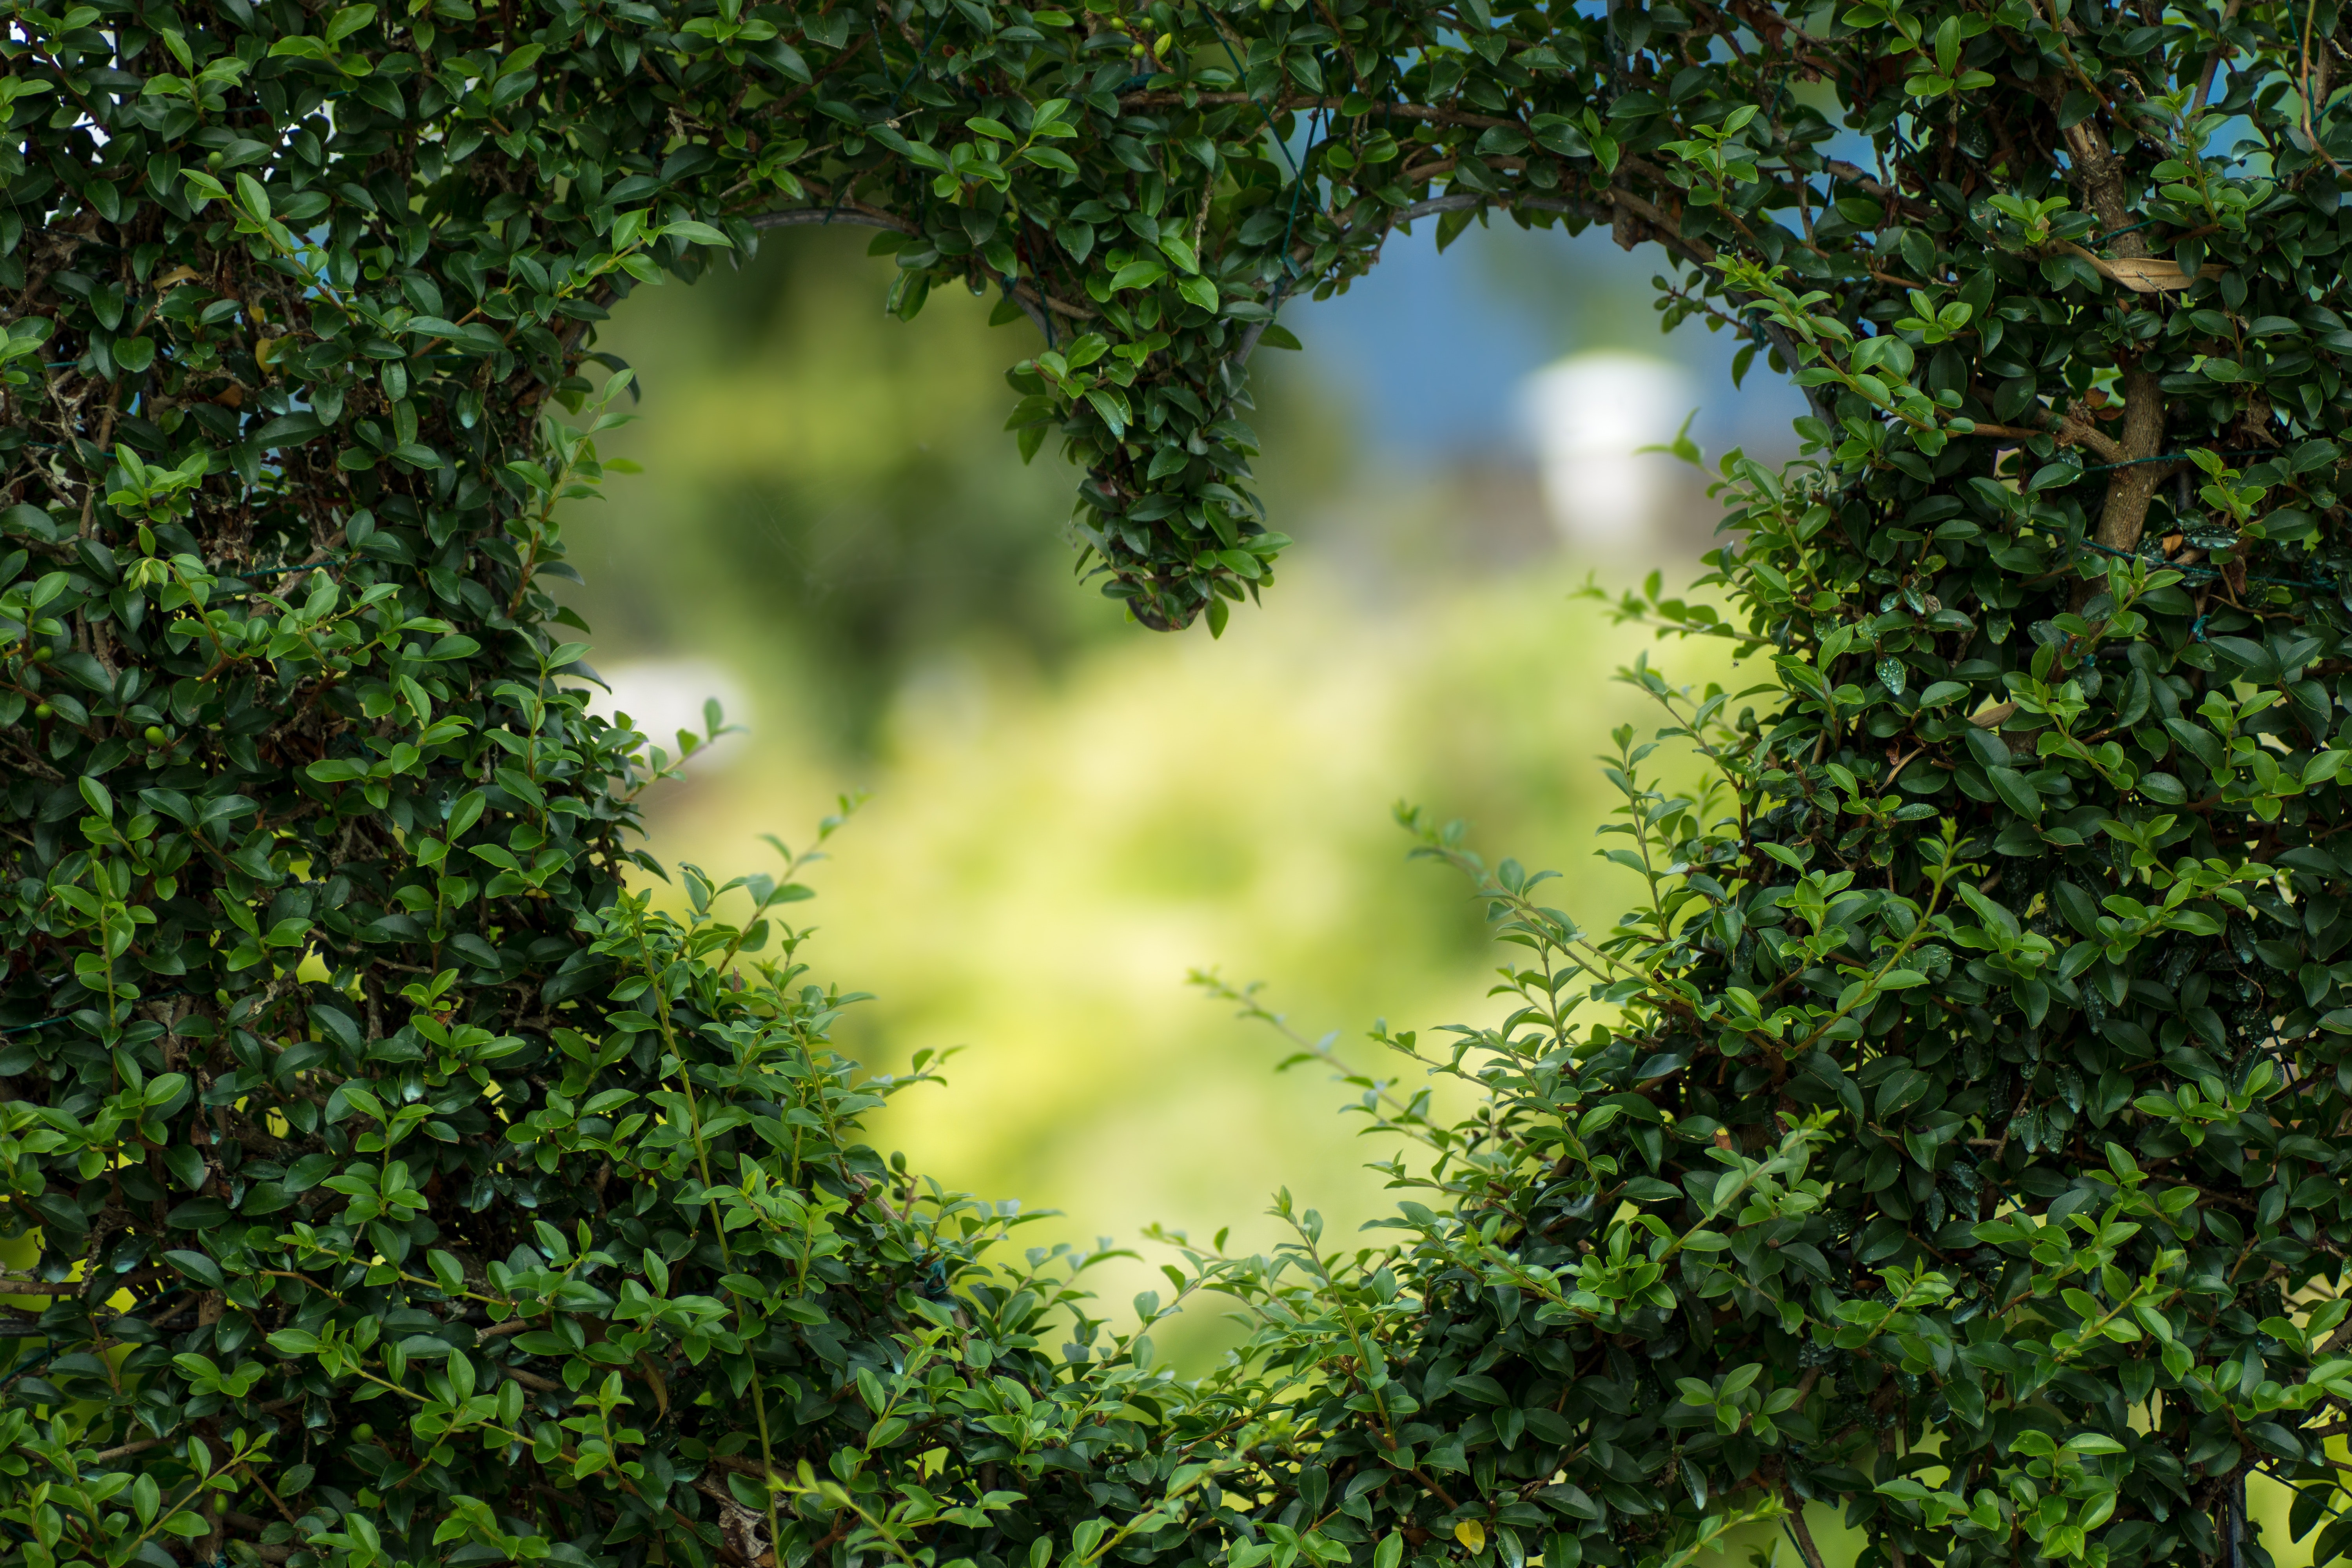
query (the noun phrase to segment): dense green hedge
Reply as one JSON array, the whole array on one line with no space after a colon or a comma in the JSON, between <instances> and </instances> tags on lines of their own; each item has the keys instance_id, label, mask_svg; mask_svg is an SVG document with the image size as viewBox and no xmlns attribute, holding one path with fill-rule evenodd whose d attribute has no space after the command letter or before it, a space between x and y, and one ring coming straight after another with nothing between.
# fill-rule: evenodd
<instances>
[{"instance_id":1,"label":"dense green hedge","mask_svg":"<svg viewBox=\"0 0 2352 1568\"><path fill-rule=\"evenodd\" d=\"M2298 1533L2336 1510L2327 1442L2346 1428L2347 890L2345 423L2340 17L2328 0L2162 9L2099 1L1577 5L1316 0L1086 9L415 0L410 8L108 3L9 12L0 249L6 333L0 559L3 1286L0 1513L11 1562L74 1563L1672 1563L1808 1499L1841 1506L1876 1565L2264 1562L2244 1522L2250 1474L2296 1484ZM1652 741L1621 736L1622 846L1649 898L1610 932L1576 931L1513 862L1488 868L1417 817L1427 852L1465 865L1516 948L1500 1023L1389 1044L1485 1091L1468 1123L1431 1127L1410 1087L1370 1103L1425 1145L1386 1251L1339 1247L1310 1215L1275 1258L1190 1254L1130 1331L1088 1319L1062 1258L1013 1262L1011 1214L938 1192L862 1145L856 1121L884 1096L825 1043L842 1005L796 958L800 858L721 888L689 870L682 921L625 891L640 795L675 759L583 711L557 503L593 491L619 374L593 352L593 322L638 282L694 276L783 223L867 224L899 263L898 313L950 283L997 293L1045 345L1013 373L1026 450L1056 434L1087 475L1076 525L1086 564L1149 626L1212 625L1268 582L1280 545L1249 495L1244 362L1286 300L1343 285L1401 223L1505 216L1660 247L1664 311L1738 332L1813 399L1791 468L1727 460L1713 610L1638 596L1622 612L1769 654L1773 684L1736 697L1643 681L1712 772L1692 795L1653 784ZM1151 1367L1150 1322L1203 1289L1239 1299L1261 1328L1245 1352L1197 1385Z\"/></svg>"}]
</instances>

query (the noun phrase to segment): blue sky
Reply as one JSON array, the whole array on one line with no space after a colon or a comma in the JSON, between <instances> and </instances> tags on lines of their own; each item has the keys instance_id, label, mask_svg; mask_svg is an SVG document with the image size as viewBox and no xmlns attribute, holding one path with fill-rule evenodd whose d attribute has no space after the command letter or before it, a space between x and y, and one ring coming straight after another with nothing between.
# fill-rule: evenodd
<instances>
[{"instance_id":1,"label":"blue sky","mask_svg":"<svg viewBox=\"0 0 2352 1568\"><path fill-rule=\"evenodd\" d=\"M1520 231L1502 218L1490 228L1470 228L1441 257L1432 219L1392 239L1380 263L1343 296L1286 306L1282 321L1303 339L1319 383L1351 400L1364 440L1391 459L1414 467L1471 456L1526 452L1515 409L1520 378L1570 352L1605 347L1642 349L1680 361L1692 370L1701 409L1693 432L1712 455L1731 445L1778 446L1803 405L1799 394L1759 363L1737 393L1728 375L1738 341L1692 321L1669 337L1659 333L1649 280L1664 260L1655 249L1624 253L1599 228L1573 237L1558 231Z\"/></svg>"}]
</instances>

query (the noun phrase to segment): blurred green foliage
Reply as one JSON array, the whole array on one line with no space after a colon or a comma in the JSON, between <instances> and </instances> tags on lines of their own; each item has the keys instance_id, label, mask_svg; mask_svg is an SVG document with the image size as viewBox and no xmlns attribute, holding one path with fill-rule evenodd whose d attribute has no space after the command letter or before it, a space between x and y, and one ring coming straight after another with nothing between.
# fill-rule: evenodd
<instances>
[{"instance_id":1,"label":"blurred green foliage","mask_svg":"<svg viewBox=\"0 0 2352 1568\"><path fill-rule=\"evenodd\" d=\"M1082 634L1085 616L1115 621L1041 566L1066 552L1046 521L1066 510L1073 478L1050 458L1027 469L988 413L1011 402L1000 376L1027 323L990 333L983 308L943 295L920 330L883 317L876 279L887 261L860 262L867 234L845 229L773 237L742 269L720 268L696 288L648 289L630 300L599 343L634 365L661 419L657 431L625 432L614 448L645 461L646 475L612 483L609 499L572 522L586 584L579 598L606 661L652 648L688 646L805 687L808 719L853 740L918 650L979 634L1010 637L1033 655L1057 654Z\"/></svg>"},{"instance_id":2,"label":"blurred green foliage","mask_svg":"<svg viewBox=\"0 0 2352 1568\"><path fill-rule=\"evenodd\" d=\"M883 295L897 271L887 258L866 258L870 231L845 228L773 233L740 268L719 267L695 286L640 289L599 334L599 347L634 367L650 424L619 432L609 449L644 470L611 479L605 500L574 508L565 525L585 582L571 597L596 631L599 663L683 648L723 659L772 689L788 686L804 739L854 754L866 750L893 692L929 657L976 647L1052 668L1089 641L1129 623L1122 605L1072 584L1073 552L1063 528L1077 478L1050 447L1026 467L1001 426L1017 397L1003 383L1003 367L1039 346L1026 320L991 329L992 300L938 292L914 326L883 313ZM1286 436L1275 477L1301 490L1332 468L1333 420L1293 400L1277 416Z\"/></svg>"}]
</instances>

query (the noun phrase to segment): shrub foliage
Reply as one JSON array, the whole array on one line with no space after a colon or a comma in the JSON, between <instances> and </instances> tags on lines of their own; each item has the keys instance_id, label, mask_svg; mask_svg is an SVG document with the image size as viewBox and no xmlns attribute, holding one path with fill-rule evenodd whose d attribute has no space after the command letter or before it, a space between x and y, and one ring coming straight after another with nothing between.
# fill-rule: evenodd
<instances>
[{"instance_id":1,"label":"shrub foliage","mask_svg":"<svg viewBox=\"0 0 2352 1568\"><path fill-rule=\"evenodd\" d=\"M2332 0L1556 4L1329 0L1028 10L991 0L326 3L12 5L3 38L0 725L5 822L0 1528L26 1563L1063 1564L1676 1563L1771 1519L1822 1568L1801 1504L1838 1506L1875 1565L2263 1562L2245 1518L2253 1473L2296 1487L2293 1527L2338 1553L2330 1440L2346 1428L2347 882L2338 710L2352 657L2343 471L2343 41ZM1415 816L1424 851L1464 867L1513 947L1499 1023L1385 1044L1482 1093L1460 1126L1385 1079L1360 1082L1379 1124L1419 1141L1387 1247L1339 1246L1309 1212L1269 1258L1184 1246L1129 1328L1091 1317L1069 1257L1014 1258L1012 1212L926 1184L862 1143L858 1119L888 1094L826 1045L845 995L810 981L792 917L810 854L723 885L688 868L677 918L625 889L641 795L676 759L584 710L558 505L593 492L624 371L593 351L594 323L633 287L697 272L788 223L863 223L899 265L893 310L962 283L1039 330L1012 424L1081 467L1080 564L1152 627L1211 623L1268 583L1280 546L1250 496L1244 363L1287 298L1344 287L1400 225L1503 216L1658 247L1664 315L1734 331L1811 397L1793 465L1727 459L1713 609L1641 594L1619 610L1768 657L1766 687L1690 694L1638 667L1669 718L1606 761L1626 800L1609 853L1644 879L1641 907L1592 933ZM1254 1337L1197 1383L1154 1366L1151 1323L1203 1292L1239 1302ZM1703 786L1658 784L1658 744L1696 752Z\"/></svg>"}]
</instances>

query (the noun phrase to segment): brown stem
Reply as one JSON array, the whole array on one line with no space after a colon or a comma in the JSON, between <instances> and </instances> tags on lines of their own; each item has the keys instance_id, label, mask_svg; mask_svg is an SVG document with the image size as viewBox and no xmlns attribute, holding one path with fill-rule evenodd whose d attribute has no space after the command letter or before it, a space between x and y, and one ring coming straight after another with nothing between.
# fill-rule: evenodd
<instances>
[{"instance_id":1,"label":"brown stem","mask_svg":"<svg viewBox=\"0 0 2352 1568\"><path fill-rule=\"evenodd\" d=\"M1804 1517L1804 1501L1790 1490L1784 1492L1784 1501L1790 1510L1787 1518L1790 1529L1809 1568L1825 1568L1824 1561L1811 1536Z\"/></svg>"},{"instance_id":2,"label":"brown stem","mask_svg":"<svg viewBox=\"0 0 2352 1568\"><path fill-rule=\"evenodd\" d=\"M2190 108L2192 117L2201 110L2207 100L2218 69L2228 52L2227 43L2217 39L2216 47L2204 66ZM2242 0L2227 0L2217 33L2224 32L2239 10Z\"/></svg>"},{"instance_id":3,"label":"brown stem","mask_svg":"<svg viewBox=\"0 0 2352 1568\"><path fill-rule=\"evenodd\" d=\"M2117 232L2132 227L2124 198L2125 181L2122 164L2094 121L2086 120L2063 132L2087 202L2111 237L2112 247L2122 257L2143 259L2148 255L2143 229L2127 233Z\"/></svg>"},{"instance_id":4,"label":"brown stem","mask_svg":"<svg viewBox=\"0 0 2352 1568\"><path fill-rule=\"evenodd\" d=\"M2164 414L2161 392L2155 375L2135 362L2126 361L2120 381L2126 406L2119 452L2107 460L2117 465L2108 484L2097 531L2097 542L2109 549L2130 552L2139 542L2149 503L2171 466L2149 461L2161 454L2164 438ZM2122 259L2147 259L2146 230L2132 226L2124 200L2123 165L2094 121L2085 120L2064 132L2086 197L2109 237L2108 243Z\"/></svg>"},{"instance_id":5,"label":"brown stem","mask_svg":"<svg viewBox=\"0 0 2352 1568\"><path fill-rule=\"evenodd\" d=\"M2150 501L2177 464L2149 460L2160 457L2165 436L2162 395L2156 375L2135 362L2125 362L2120 381L2126 402L2120 457L2110 479L2097 530L2097 542L2109 549L2130 553L2139 543Z\"/></svg>"},{"instance_id":6,"label":"brown stem","mask_svg":"<svg viewBox=\"0 0 2352 1568\"><path fill-rule=\"evenodd\" d=\"M502 1374L523 1386L540 1393L562 1393L562 1385L553 1381L500 1363L498 1369Z\"/></svg>"}]
</instances>

